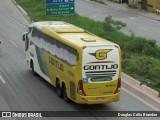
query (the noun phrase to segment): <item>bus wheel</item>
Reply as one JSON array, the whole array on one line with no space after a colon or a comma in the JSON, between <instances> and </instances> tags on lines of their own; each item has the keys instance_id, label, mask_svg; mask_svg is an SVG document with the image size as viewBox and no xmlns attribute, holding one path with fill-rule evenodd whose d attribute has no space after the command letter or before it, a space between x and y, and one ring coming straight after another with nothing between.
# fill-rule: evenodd
<instances>
[{"instance_id":1,"label":"bus wheel","mask_svg":"<svg viewBox=\"0 0 160 120\"><path fill-rule=\"evenodd\" d=\"M68 104L70 101L70 100L67 96L67 92L65 84L63 87L63 95L64 99Z\"/></svg>"},{"instance_id":2,"label":"bus wheel","mask_svg":"<svg viewBox=\"0 0 160 120\"><path fill-rule=\"evenodd\" d=\"M61 99L63 96L63 94L60 86L60 82L58 81L57 80L56 85L57 94Z\"/></svg>"},{"instance_id":3,"label":"bus wheel","mask_svg":"<svg viewBox=\"0 0 160 120\"><path fill-rule=\"evenodd\" d=\"M32 60L31 62L31 67L33 75L36 76L37 74L34 69L34 64Z\"/></svg>"}]
</instances>

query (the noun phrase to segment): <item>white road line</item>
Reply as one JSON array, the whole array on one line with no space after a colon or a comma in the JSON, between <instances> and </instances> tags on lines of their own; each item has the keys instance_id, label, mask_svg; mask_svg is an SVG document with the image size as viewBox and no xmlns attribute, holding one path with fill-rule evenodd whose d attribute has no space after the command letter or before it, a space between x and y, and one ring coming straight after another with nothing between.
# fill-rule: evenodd
<instances>
[{"instance_id":1,"label":"white road line","mask_svg":"<svg viewBox=\"0 0 160 120\"><path fill-rule=\"evenodd\" d=\"M23 26L23 27L27 27L26 26L18 21L14 18L5 13L4 11L0 10L0 12L15 22ZM23 19L24 19L24 18L23 17Z\"/></svg>"},{"instance_id":2,"label":"white road line","mask_svg":"<svg viewBox=\"0 0 160 120\"><path fill-rule=\"evenodd\" d=\"M142 27L138 27L143 30L148 31L147 28Z\"/></svg>"},{"instance_id":3,"label":"white road line","mask_svg":"<svg viewBox=\"0 0 160 120\"><path fill-rule=\"evenodd\" d=\"M136 18L134 17L128 17L129 19L134 20Z\"/></svg>"},{"instance_id":4,"label":"white road line","mask_svg":"<svg viewBox=\"0 0 160 120\"><path fill-rule=\"evenodd\" d=\"M5 84L6 83L2 76L0 74L0 80L3 81L1 82Z\"/></svg>"},{"instance_id":5,"label":"white road line","mask_svg":"<svg viewBox=\"0 0 160 120\"><path fill-rule=\"evenodd\" d=\"M134 97L145 104L151 108L156 111L160 111L160 109L157 108L145 101L137 96L133 93L122 87L121 89L127 93Z\"/></svg>"},{"instance_id":6,"label":"white road line","mask_svg":"<svg viewBox=\"0 0 160 120\"><path fill-rule=\"evenodd\" d=\"M13 3L12 4L15 8L19 14L27 24L28 25L29 24L27 20L26 20L22 14L14 4L13 1L9 1ZM22 26L27 27L25 25Z\"/></svg>"},{"instance_id":7,"label":"white road line","mask_svg":"<svg viewBox=\"0 0 160 120\"><path fill-rule=\"evenodd\" d=\"M18 48L18 45L11 40L9 40L14 46Z\"/></svg>"}]
</instances>

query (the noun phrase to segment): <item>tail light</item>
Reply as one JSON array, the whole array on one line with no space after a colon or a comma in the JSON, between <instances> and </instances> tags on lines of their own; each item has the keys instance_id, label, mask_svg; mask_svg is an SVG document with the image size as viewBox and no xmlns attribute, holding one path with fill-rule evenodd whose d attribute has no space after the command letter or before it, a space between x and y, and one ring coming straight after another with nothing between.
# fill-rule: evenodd
<instances>
[{"instance_id":1,"label":"tail light","mask_svg":"<svg viewBox=\"0 0 160 120\"><path fill-rule=\"evenodd\" d=\"M118 82L116 90L114 93L115 94L119 92L121 87L121 78L118 78Z\"/></svg>"},{"instance_id":2,"label":"tail light","mask_svg":"<svg viewBox=\"0 0 160 120\"><path fill-rule=\"evenodd\" d=\"M113 45L117 48L119 48L119 46L117 45Z\"/></svg>"},{"instance_id":3,"label":"tail light","mask_svg":"<svg viewBox=\"0 0 160 120\"><path fill-rule=\"evenodd\" d=\"M82 49L85 49L86 47L87 46L83 46Z\"/></svg>"},{"instance_id":4,"label":"tail light","mask_svg":"<svg viewBox=\"0 0 160 120\"><path fill-rule=\"evenodd\" d=\"M78 83L78 93L83 96L85 96L84 90L83 87L83 83L81 79Z\"/></svg>"}]
</instances>

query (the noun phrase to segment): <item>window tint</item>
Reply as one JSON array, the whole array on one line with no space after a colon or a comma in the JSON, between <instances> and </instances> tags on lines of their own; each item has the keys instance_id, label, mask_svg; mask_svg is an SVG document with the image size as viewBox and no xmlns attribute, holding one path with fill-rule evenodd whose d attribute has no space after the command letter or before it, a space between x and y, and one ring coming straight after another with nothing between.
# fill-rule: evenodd
<instances>
[{"instance_id":1,"label":"window tint","mask_svg":"<svg viewBox=\"0 0 160 120\"><path fill-rule=\"evenodd\" d=\"M41 48L42 48L46 51L51 53L53 55L66 63L71 66L74 66L76 64L77 58L77 51L73 48L72 48L65 44L61 42L59 42L59 41L44 34L40 32L35 29L33 29L32 36L32 42Z\"/></svg>"}]
</instances>

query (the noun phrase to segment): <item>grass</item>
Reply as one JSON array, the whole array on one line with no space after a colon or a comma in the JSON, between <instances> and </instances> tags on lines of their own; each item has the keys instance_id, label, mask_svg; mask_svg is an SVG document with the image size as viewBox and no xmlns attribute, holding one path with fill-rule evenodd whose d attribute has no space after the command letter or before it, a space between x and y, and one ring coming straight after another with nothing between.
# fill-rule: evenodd
<instances>
[{"instance_id":1,"label":"grass","mask_svg":"<svg viewBox=\"0 0 160 120\"><path fill-rule=\"evenodd\" d=\"M160 70L160 66L159 68L160 64L159 59L152 57L144 55L142 56L141 54L135 53L133 53L129 55L129 57L123 60L123 72L127 73L128 74L134 78L138 79L141 83L141 84L145 84L150 87L158 91L160 91L160 74L159 76Z\"/></svg>"},{"instance_id":2,"label":"grass","mask_svg":"<svg viewBox=\"0 0 160 120\"><path fill-rule=\"evenodd\" d=\"M53 21L51 20L58 21L65 21L85 29L99 36L116 43L119 44L122 50L122 63L123 71L136 79L138 79L143 84L145 84L150 87L156 90L160 93L160 61L160 48L159 48L154 40L147 40L146 38L138 37L134 34L132 32L130 36L129 36L117 30L109 31L104 27L106 27L104 22L98 22L90 19L86 17L82 17L77 14L68 16L46 16L45 13L45 5L44 0L16 0L18 4L20 4L28 14L31 18L32 21L43 21L48 20Z\"/></svg>"}]
</instances>

